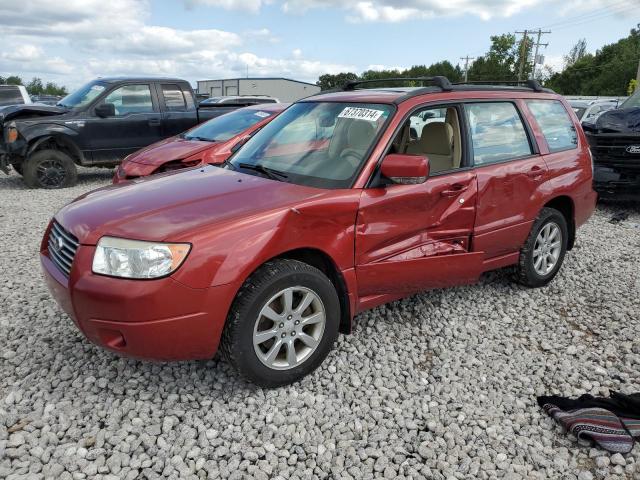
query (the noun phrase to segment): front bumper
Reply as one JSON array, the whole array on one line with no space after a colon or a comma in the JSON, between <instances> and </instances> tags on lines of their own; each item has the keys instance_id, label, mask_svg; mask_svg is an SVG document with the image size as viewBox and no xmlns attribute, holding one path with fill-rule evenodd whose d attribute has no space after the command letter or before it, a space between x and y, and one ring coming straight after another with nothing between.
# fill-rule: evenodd
<instances>
[{"instance_id":1,"label":"front bumper","mask_svg":"<svg viewBox=\"0 0 640 480\"><path fill-rule=\"evenodd\" d=\"M587 135L594 159L594 188L599 194L601 198L613 198L622 200L631 199L640 199L640 153L636 153L631 147L640 145L640 134L593 133Z\"/></svg>"},{"instance_id":2,"label":"front bumper","mask_svg":"<svg viewBox=\"0 0 640 480\"><path fill-rule=\"evenodd\" d=\"M190 360L211 358L217 350L227 314L236 292L235 285L225 285L201 289L191 288L169 277L155 280L133 280L114 278L92 274L91 264L95 247L82 245L78 248L68 279L49 258L46 248L41 251L40 259L45 280L52 295L82 333L94 344L130 357L155 360Z\"/></svg>"}]
</instances>

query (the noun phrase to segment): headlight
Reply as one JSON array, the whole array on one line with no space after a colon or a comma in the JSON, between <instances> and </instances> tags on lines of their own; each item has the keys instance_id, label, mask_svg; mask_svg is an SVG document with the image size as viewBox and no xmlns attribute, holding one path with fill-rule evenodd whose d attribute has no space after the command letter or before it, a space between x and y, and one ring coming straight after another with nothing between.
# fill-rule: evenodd
<instances>
[{"instance_id":1,"label":"headlight","mask_svg":"<svg viewBox=\"0 0 640 480\"><path fill-rule=\"evenodd\" d=\"M162 277L170 274L180 266L190 251L191 245L183 243L173 244L148 242L110 237L102 237L98 243L94 256L92 269L94 273L118 277L141 279L146 279Z\"/></svg>"},{"instance_id":2,"label":"headlight","mask_svg":"<svg viewBox=\"0 0 640 480\"><path fill-rule=\"evenodd\" d=\"M14 143L18 138L18 131L15 125L10 125L7 131L6 142L9 143Z\"/></svg>"}]
</instances>

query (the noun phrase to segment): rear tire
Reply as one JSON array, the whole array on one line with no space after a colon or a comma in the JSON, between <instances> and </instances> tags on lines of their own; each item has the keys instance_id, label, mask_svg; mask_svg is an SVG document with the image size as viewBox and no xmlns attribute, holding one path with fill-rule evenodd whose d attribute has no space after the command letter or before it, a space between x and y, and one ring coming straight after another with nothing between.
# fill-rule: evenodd
<instances>
[{"instance_id":1,"label":"rear tire","mask_svg":"<svg viewBox=\"0 0 640 480\"><path fill-rule=\"evenodd\" d=\"M24 166L24 182L31 188L58 189L72 186L77 183L77 168L71 157L62 151L51 149L37 151L28 157Z\"/></svg>"},{"instance_id":2,"label":"rear tire","mask_svg":"<svg viewBox=\"0 0 640 480\"><path fill-rule=\"evenodd\" d=\"M338 335L340 312L339 299L333 284L321 271L305 263L293 260L280 259L267 262L248 279L238 293L227 318L222 340L222 351L227 360L247 379L261 387L276 387L293 383L315 370L329 353Z\"/></svg>"},{"instance_id":3,"label":"rear tire","mask_svg":"<svg viewBox=\"0 0 640 480\"><path fill-rule=\"evenodd\" d=\"M533 288L545 286L556 276L563 262L568 243L568 229L565 217L557 210L550 208L543 208L534 223L530 235L521 250L517 270L518 281L523 285Z\"/></svg>"}]
</instances>

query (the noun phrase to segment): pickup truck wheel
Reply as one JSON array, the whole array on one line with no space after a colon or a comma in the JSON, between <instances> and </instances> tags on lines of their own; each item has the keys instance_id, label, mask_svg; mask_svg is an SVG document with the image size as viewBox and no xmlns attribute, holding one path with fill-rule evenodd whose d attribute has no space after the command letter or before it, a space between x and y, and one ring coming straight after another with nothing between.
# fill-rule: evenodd
<instances>
[{"instance_id":1,"label":"pickup truck wheel","mask_svg":"<svg viewBox=\"0 0 640 480\"><path fill-rule=\"evenodd\" d=\"M37 188L54 189L74 186L77 182L77 168L71 157L65 153L57 150L49 149L37 151L26 160L24 167L24 179L26 184L31 188Z\"/></svg>"},{"instance_id":2,"label":"pickup truck wheel","mask_svg":"<svg viewBox=\"0 0 640 480\"><path fill-rule=\"evenodd\" d=\"M255 384L265 387L277 387L295 382L316 369L328 354L337 338L340 314L339 300L333 284L321 271L303 262L282 259L268 262L261 267L247 280L238 293L228 316L222 339L222 351L227 360L244 376Z\"/></svg>"},{"instance_id":3,"label":"pickup truck wheel","mask_svg":"<svg viewBox=\"0 0 640 480\"><path fill-rule=\"evenodd\" d=\"M534 223L530 234L525 244L521 250L517 271L519 282L526 286L535 288L547 285L557 274L563 262L567 248L568 238L568 230L565 218L559 211L551 208L543 208Z\"/></svg>"}]
</instances>

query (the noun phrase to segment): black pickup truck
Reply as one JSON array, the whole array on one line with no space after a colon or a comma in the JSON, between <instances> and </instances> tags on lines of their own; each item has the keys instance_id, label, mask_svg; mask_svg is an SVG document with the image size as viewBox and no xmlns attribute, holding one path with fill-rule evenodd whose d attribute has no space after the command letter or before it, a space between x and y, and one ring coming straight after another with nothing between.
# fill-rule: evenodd
<instances>
[{"instance_id":1,"label":"black pickup truck","mask_svg":"<svg viewBox=\"0 0 640 480\"><path fill-rule=\"evenodd\" d=\"M77 181L76 165L112 167L120 163L128 154L157 141L180 133L219 114L214 107L197 107L191 86L185 80L170 78L135 78L113 77L93 80L63 99L55 106L35 105L17 105L0 108L0 169L8 174L10 165L23 176L27 186L34 188L60 188L74 185Z\"/></svg>"},{"instance_id":2,"label":"black pickup truck","mask_svg":"<svg viewBox=\"0 0 640 480\"><path fill-rule=\"evenodd\" d=\"M595 121L582 123L589 142L594 161L594 188L599 194L601 198L609 198L619 200L640 200L640 90L614 110L610 110L597 117Z\"/></svg>"}]
</instances>

